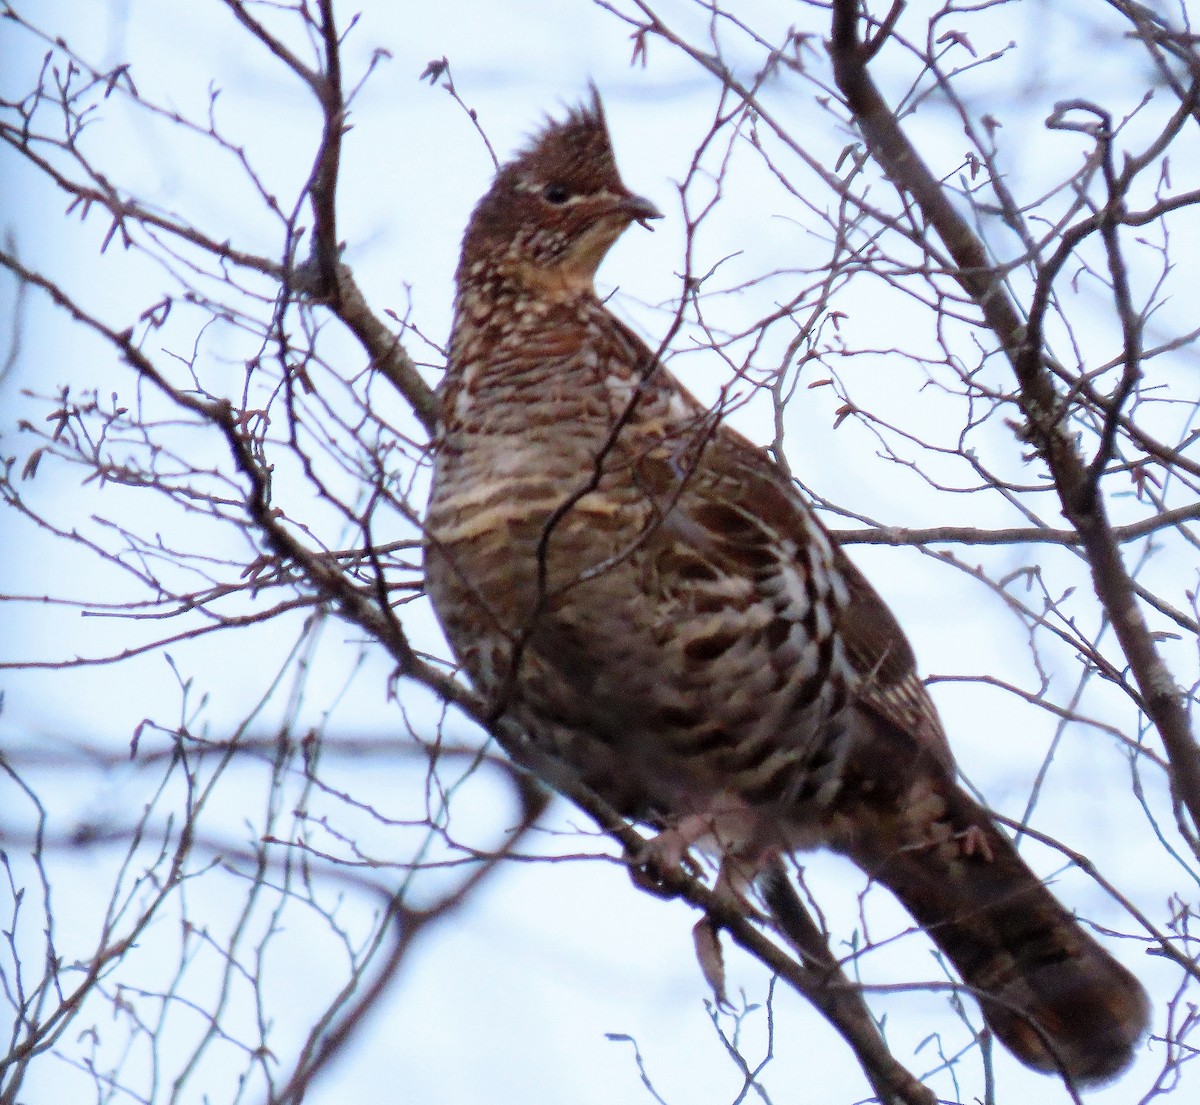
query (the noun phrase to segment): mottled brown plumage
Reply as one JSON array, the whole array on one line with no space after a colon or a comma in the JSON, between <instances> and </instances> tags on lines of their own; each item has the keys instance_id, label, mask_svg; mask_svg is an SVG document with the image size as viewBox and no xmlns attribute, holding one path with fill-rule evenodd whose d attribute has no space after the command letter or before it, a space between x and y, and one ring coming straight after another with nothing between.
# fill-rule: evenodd
<instances>
[{"instance_id":1,"label":"mottled brown plumage","mask_svg":"<svg viewBox=\"0 0 1200 1105\"><path fill-rule=\"evenodd\" d=\"M449 368L440 392L440 431L427 525L426 569L429 593L457 656L475 685L544 749L629 816L666 828L667 856L701 839L752 873L779 853L824 845L843 853L891 889L955 964L998 1037L1026 1064L1086 1081L1107 1079L1125 1067L1146 1027L1147 1003L1139 983L1089 936L1028 869L985 811L956 784L953 758L908 643L890 611L770 458L702 407L595 295L592 276L607 250L628 225L659 214L620 182L598 98L545 131L500 172L472 216L464 241Z\"/></svg>"}]
</instances>

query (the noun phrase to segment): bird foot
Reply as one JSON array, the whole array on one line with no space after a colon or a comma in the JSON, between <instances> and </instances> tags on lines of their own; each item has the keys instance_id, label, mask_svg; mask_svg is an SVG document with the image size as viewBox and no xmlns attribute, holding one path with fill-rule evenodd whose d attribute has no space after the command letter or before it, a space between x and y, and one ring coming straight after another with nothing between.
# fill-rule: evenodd
<instances>
[{"instance_id":1,"label":"bird foot","mask_svg":"<svg viewBox=\"0 0 1200 1105\"><path fill-rule=\"evenodd\" d=\"M991 843L988 839L985 829L978 825L971 825L956 835L961 856L966 857L978 855L984 862L991 863L995 858Z\"/></svg>"},{"instance_id":2,"label":"bird foot","mask_svg":"<svg viewBox=\"0 0 1200 1105\"><path fill-rule=\"evenodd\" d=\"M763 865L760 861L736 855L727 855L722 861L713 891L719 910L735 913L757 922L766 923L769 918L751 902L749 895L752 887Z\"/></svg>"},{"instance_id":3,"label":"bird foot","mask_svg":"<svg viewBox=\"0 0 1200 1105\"><path fill-rule=\"evenodd\" d=\"M702 872L700 865L688 852L688 848L699 838L691 832L690 819L685 818L679 825L668 828L646 841L637 850L627 851L630 877L636 887L663 898L673 898L677 893L666 886L666 876L681 869L698 878Z\"/></svg>"},{"instance_id":4,"label":"bird foot","mask_svg":"<svg viewBox=\"0 0 1200 1105\"><path fill-rule=\"evenodd\" d=\"M749 892L767 857L757 853L753 856L740 855L732 850L724 854L712 889L713 901L711 908L693 928L693 940L698 963L718 1005L727 1009L724 957L720 940L721 918L734 915L765 923L767 918L749 899ZM666 884L665 874L684 870L698 878L702 873L700 865L687 850L699 841L714 836L712 816L691 815L681 819L641 845L636 851L628 854L630 877L636 886L659 897L670 898L676 895Z\"/></svg>"}]
</instances>

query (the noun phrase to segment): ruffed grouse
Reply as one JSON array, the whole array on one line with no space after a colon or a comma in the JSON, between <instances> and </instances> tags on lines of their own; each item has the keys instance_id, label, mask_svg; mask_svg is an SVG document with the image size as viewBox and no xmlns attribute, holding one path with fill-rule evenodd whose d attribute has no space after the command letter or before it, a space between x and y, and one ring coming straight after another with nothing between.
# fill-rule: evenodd
<instances>
[{"instance_id":1,"label":"ruffed grouse","mask_svg":"<svg viewBox=\"0 0 1200 1105\"><path fill-rule=\"evenodd\" d=\"M598 97L545 131L501 171L469 220L462 251L449 367L440 391L440 422L425 552L428 592L458 658L476 687L555 759L628 815L671 832L682 847L701 838L756 870L766 857L822 845L841 852L890 889L954 963L996 1035L1027 1065L1087 1082L1111 1077L1127 1065L1148 1021L1148 1004L1139 983L1088 935L1025 865L986 812L956 784L953 758L907 641L889 610L771 459L700 404L595 294L593 273L627 225L661 216L656 207L621 183Z\"/></svg>"}]
</instances>

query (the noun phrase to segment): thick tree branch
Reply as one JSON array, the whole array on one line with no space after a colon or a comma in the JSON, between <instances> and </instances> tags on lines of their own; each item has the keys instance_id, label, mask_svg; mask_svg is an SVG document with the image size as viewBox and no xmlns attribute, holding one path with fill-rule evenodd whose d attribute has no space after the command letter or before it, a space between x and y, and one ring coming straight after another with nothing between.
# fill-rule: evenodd
<instances>
[{"instance_id":1,"label":"thick tree branch","mask_svg":"<svg viewBox=\"0 0 1200 1105\"><path fill-rule=\"evenodd\" d=\"M1031 309L1028 325L1024 323L981 239L956 211L945 190L913 146L869 74L868 63L879 43L864 46L859 33L859 0L834 0L830 49L836 79L869 150L898 191L911 196L955 262L951 275L977 304L1017 377L1027 434L1051 472L1064 516L1074 526L1090 567L1096 593L1110 619L1143 698L1145 708L1163 740L1172 768L1172 786L1177 799L1187 810L1194 827L1200 830L1200 751L1191 732L1183 696L1159 654L1138 603L1134 585L1120 555L1101 495L1067 428L1067 406L1056 392L1042 342L1042 310ZM1034 305L1048 302L1051 278L1039 280Z\"/></svg>"}]
</instances>

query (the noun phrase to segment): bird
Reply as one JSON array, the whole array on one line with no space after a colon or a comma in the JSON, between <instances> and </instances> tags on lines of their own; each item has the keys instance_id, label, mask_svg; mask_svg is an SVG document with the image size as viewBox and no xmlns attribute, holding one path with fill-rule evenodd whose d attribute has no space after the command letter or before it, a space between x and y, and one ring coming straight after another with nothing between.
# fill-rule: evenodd
<instances>
[{"instance_id":1,"label":"bird","mask_svg":"<svg viewBox=\"0 0 1200 1105\"><path fill-rule=\"evenodd\" d=\"M822 847L841 854L890 890L954 966L995 1036L1027 1066L1086 1085L1107 1082L1128 1067L1148 1026L1149 1002L1138 980L1091 936L1030 869L989 812L961 785L944 729L897 619L778 463L691 394L640 336L613 313L595 290L596 269L625 229L663 217L655 204L626 187L619 172L600 96L593 86L590 98L545 125L498 173L470 217L463 237L447 369L438 388L432 483L424 527L425 588L458 664L498 718L510 720L554 766L632 819L656 830L656 862L683 861L692 845L718 853L732 894L787 856Z\"/></svg>"}]
</instances>

